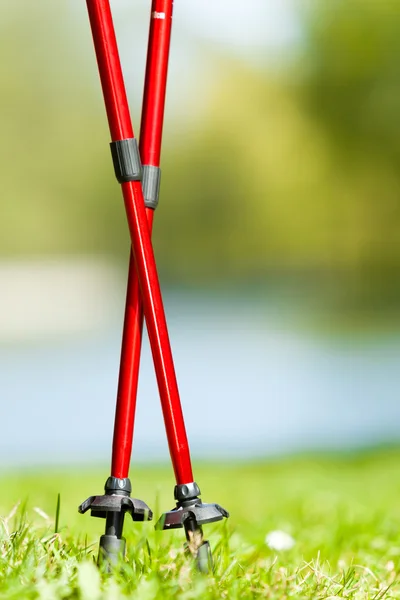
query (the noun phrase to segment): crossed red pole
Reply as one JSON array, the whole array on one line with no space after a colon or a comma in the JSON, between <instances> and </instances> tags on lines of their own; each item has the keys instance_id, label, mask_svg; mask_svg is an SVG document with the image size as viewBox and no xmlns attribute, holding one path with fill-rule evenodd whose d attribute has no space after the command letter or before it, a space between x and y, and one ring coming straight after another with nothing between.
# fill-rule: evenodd
<instances>
[{"instance_id":1,"label":"crossed red pole","mask_svg":"<svg viewBox=\"0 0 400 600\"><path fill-rule=\"evenodd\" d=\"M134 256L131 251L129 270L125 317L115 423L111 473L116 477L124 478L128 476L132 442L140 358L141 340L143 321L143 304L141 300L139 282L135 267ZM142 163L145 169L150 166L159 172L164 111L172 17L172 2L167 0L153 0L144 91L139 150ZM170 450L176 477L178 483L187 483L193 480L189 450L183 418L180 405L179 395L162 304L161 295L155 292L154 313L161 315L158 321L154 319L154 334L152 328L152 349L164 414ZM153 222L154 208L145 208L150 234ZM152 280L157 279L153 257L150 261L153 275Z\"/></svg>"},{"instance_id":2,"label":"crossed red pole","mask_svg":"<svg viewBox=\"0 0 400 600\"><path fill-rule=\"evenodd\" d=\"M116 177L121 185L131 240L131 249L113 443L111 474L106 483L104 496L92 496L79 507L80 513L90 509L93 516L106 517L106 532L100 542L100 547L107 558L114 557L124 551L122 532L124 516L128 511L135 521L153 517L151 511L142 501L130 498L131 486L128 477L133 437L143 321L145 317L155 369L170 453L176 480L175 492L176 508L164 515L157 526L164 528L184 527L191 548L195 537L197 544L195 551L201 571L209 569L210 555L208 544L202 540L201 524L228 517L227 512L217 505L201 503L200 490L193 479L190 455L156 265L151 240L154 210L157 205L160 182L160 158L172 17L173 0L152 0L149 40L144 91L139 150L134 136L110 8L109 0L86 0L111 137L111 149Z\"/></svg>"},{"instance_id":3,"label":"crossed red pole","mask_svg":"<svg viewBox=\"0 0 400 600\"><path fill-rule=\"evenodd\" d=\"M141 328L143 320L141 306L143 306L163 411L169 446L177 483L182 484L192 482L193 478L189 450L160 288L151 241L148 221L153 221L146 215L141 180L121 182L122 190L131 238L134 259L131 263L128 302L128 327L124 326L124 339L121 368L119 402L114 439L114 449L120 442L116 435L124 432L127 445L132 433L120 425L125 419L126 404L131 403L133 386L137 387L137 378L140 349ZM134 138L129 109L118 52L110 8L108 0L87 0L87 4L112 142ZM146 77L148 99L143 128L144 137L140 145L146 156L141 156L142 163L146 166L146 159L153 160L153 166L159 167L159 162L164 104L159 95L156 103L150 94L154 86L162 87L164 97L167 72L167 60L154 70L157 48L153 42L150 53L151 66ZM168 52L172 15L172 2L159 0L153 2L152 15L164 13L164 19L152 17L153 41L156 36L155 29L164 26L168 40ZM127 453L129 464L130 452L113 453L113 476L127 477ZM128 362L132 349L134 353L132 363ZM133 428L132 409L130 413ZM150 119L157 114L158 119Z\"/></svg>"}]
</instances>

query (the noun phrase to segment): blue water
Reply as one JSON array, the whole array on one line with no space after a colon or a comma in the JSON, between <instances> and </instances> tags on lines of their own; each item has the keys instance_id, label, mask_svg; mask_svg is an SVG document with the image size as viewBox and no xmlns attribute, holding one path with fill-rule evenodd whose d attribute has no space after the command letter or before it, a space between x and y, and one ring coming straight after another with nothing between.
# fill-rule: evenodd
<instances>
[{"instance_id":1,"label":"blue water","mask_svg":"<svg viewBox=\"0 0 400 600\"><path fill-rule=\"evenodd\" d=\"M230 302L215 298L200 299L190 295L168 295L167 314L190 445L195 458L243 458L309 449L347 448L400 440L400 337L353 339L350 335L332 338L317 336L297 328L292 322L249 300ZM0 389L2 400L2 424L0 440L0 465L33 465L47 463L101 462L109 460L118 372L121 323L110 330L28 345L4 345L0 347ZM144 343L133 458L139 460L168 460L168 453L149 347L146 339Z\"/></svg>"}]
</instances>

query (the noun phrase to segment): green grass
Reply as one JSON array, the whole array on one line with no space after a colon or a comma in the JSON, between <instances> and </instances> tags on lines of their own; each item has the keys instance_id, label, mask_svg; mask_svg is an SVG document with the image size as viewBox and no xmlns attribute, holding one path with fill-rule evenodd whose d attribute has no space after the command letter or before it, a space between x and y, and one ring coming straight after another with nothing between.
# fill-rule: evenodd
<instances>
[{"instance_id":1,"label":"green grass","mask_svg":"<svg viewBox=\"0 0 400 600\"><path fill-rule=\"evenodd\" d=\"M215 575L206 576L196 573L184 551L182 531L155 532L152 523L137 524L127 521L125 528L128 550L126 561L109 577L95 566L98 540L103 531L104 521L77 514L77 505L91 494L101 493L108 469L84 469L52 471L47 473L8 473L1 476L0 525L0 598L81 599L95 600L131 597L143 600L158 598L254 598L339 598L362 599L400 598L400 450L383 450L351 455L289 458L276 461L234 465L196 465L196 478L202 489L204 501L216 501L232 513L228 522L205 526L205 533L212 545L215 562ZM170 469L158 467L132 469L131 478L135 496L148 502L156 513L172 508L173 477ZM290 534L296 543L290 551L275 551L266 546L265 537L272 530L282 530ZM56 510L58 492L61 498L60 511Z\"/></svg>"}]
</instances>

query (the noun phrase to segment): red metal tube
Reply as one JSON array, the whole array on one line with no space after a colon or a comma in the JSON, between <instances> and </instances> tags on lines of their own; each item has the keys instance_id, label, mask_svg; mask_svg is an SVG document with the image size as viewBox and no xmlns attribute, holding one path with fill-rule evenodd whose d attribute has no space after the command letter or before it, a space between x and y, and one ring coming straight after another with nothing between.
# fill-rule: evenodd
<instances>
[{"instance_id":1,"label":"red metal tube","mask_svg":"<svg viewBox=\"0 0 400 600\"><path fill-rule=\"evenodd\" d=\"M132 251L130 258L124 323L114 429L111 471L111 475L118 478L128 478L132 448L134 429L143 325L143 310L138 279L136 273ZM143 100L139 149L143 164L159 167L164 113L173 5L173 0L153 0L152 4ZM146 214L151 234L154 214L153 209L146 209Z\"/></svg>"},{"instance_id":2,"label":"red metal tube","mask_svg":"<svg viewBox=\"0 0 400 600\"><path fill-rule=\"evenodd\" d=\"M160 158L164 113L170 42L173 5L173 0L152 0L149 39L141 120L140 141L140 151L142 163L147 165L160 166Z\"/></svg>"},{"instance_id":3,"label":"red metal tube","mask_svg":"<svg viewBox=\"0 0 400 600\"><path fill-rule=\"evenodd\" d=\"M143 311L139 283L136 273L132 250L130 255L128 281L122 342L118 388L116 406L112 452L111 475L118 478L127 478L129 473L135 418L141 347L143 323ZM149 212L153 214L152 210L147 209L146 212L149 219Z\"/></svg>"},{"instance_id":4,"label":"red metal tube","mask_svg":"<svg viewBox=\"0 0 400 600\"><path fill-rule=\"evenodd\" d=\"M183 417L162 299L143 198L141 183L136 181L121 184L131 238L134 260L137 273L159 390L171 457L177 484L188 483L193 481L189 449ZM133 131L114 31L109 0L87 0L87 5L99 70L112 141L133 137ZM127 334L126 345L130 342L136 344L130 359L138 367L138 361L135 354L139 341L136 329ZM138 326L138 302L130 314ZM158 139L161 145L161 130L159 125L158 132L152 139ZM135 369L130 373L134 376Z\"/></svg>"}]
</instances>

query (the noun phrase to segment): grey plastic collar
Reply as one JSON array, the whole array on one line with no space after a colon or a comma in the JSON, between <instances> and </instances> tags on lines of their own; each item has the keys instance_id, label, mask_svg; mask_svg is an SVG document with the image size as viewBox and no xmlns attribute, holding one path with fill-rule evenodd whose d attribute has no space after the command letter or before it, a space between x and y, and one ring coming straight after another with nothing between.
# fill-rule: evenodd
<instances>
[{"instance_id":1,"label":"grey plastic collar","mask_svg":"<svg viewBox=\"0 0 400 600\"><path fill-rule=\"evenodd\" d=\"M129 138L116 141L110 143L112 158L116 177L119 183L122 183L132 181L140 181L142 178L142 169L137 142L136 138Z\"/></svg>"},{"instance_id":2,"label":"grey plastic collar","mask_svg":"<svg viewBox=\"0 0 400 600\"><path fill-rule=\"evenodd\" d=\"M143 165L143 169L142 186L145 205L147 208L156 209L159 201L159 197L161 174L161 168L150 165Z\"/></svg>"},{"instance_id":3,"label":"grey plastic collar","mask_svg":"<svg viewBox=\"0 0 400 600\"><path fill-rule=\"evenodd\" d=\"M196 498L201 494L199 487L196 482L191 482L191 483L176 485L174 491L174 496L177 501L180 502Z\"/></svg>"}]
</instances>

